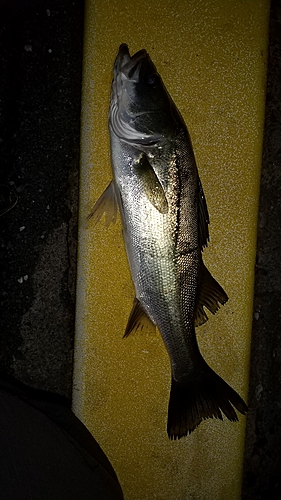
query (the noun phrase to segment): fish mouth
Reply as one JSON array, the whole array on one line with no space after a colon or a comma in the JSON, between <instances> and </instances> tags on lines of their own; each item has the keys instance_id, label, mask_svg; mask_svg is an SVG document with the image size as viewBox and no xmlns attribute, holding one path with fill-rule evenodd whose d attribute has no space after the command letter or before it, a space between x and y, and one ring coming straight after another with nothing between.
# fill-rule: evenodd
<instances>
[{"instance_id":1,"label":"fish mouth","mask_svg":"<svg viewBox=\"0 0 281 500\"><path fill-rule=\"evenodd\" d=\"M132 81L137 83L139 81L140 71L142 64L143 60L149 57L145 49L140 50L130 57L129 49L127 44L124 43L120 45L118 54L116 58L115 65L115 75L121 72L124 76Z\"/></svg>"}]
</instances>

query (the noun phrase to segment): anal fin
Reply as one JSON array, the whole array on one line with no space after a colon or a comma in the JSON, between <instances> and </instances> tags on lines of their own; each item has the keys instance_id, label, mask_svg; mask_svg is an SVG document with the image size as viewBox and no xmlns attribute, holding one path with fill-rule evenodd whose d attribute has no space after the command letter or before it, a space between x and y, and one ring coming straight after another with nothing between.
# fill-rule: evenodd
<instances>
[{"instance_id":1,"label":"anal fin","mask_svg":"<svg viewBox=\"0 0 281 500\"><path fill-rule=\"evenodd\" d=\"M202 261L200 269L197 302L196 306L194 323L195 327L199 326L205 323L209 319L204 309L205 306L213 315L217 312L221 305L225 304L228 300L228 296L219 283L215 280Z\"/></svg>"}]
</instances>

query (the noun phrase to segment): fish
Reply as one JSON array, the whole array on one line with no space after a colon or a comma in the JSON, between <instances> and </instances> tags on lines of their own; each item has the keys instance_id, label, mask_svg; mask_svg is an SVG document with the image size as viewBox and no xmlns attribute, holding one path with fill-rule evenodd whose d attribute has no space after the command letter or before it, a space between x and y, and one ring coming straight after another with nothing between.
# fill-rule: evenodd
<instances>
[{"instance_id":1,"label":"fish","mask_svg":"<svg viewBox=\"0 0 281 500\"><path fill-rule=\"evenodd\" d=\"M245 416L248 407L237 392L229 385L207 364L200 351L196 337L195 328L208 321L207 310L214 314L228 299L227 294L204 265L202 253L209 241L209 215L205 196L198 172L189 132L181 115L166 88L159 73L146 50L142 49L131 56L127 45L123 42L120 46L114 65L108 124L109 128L113 179L95 204L89 216L96 223L105 215L105 223L115 222L119 210L121 216L124 242L131 274L135 289L135 297L124 335L126 338L147 320L154 329L158 328L169 355L171 367L171 385L168 409L167 432L170 440L177 440L192 433L202 421L211 418L223 419L223 414L231 421L238 421L236 410Z\"/></svg>"}]
</instances>

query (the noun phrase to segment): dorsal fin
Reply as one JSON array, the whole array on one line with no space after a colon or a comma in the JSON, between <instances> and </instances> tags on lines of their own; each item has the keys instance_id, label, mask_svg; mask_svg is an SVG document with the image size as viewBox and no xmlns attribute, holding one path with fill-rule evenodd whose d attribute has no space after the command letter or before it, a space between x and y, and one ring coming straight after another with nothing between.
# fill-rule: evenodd
<instances>
[{"instance_id":1,"label":"dorsal fin","mask_svg":"<svg viewBox=\"0 0 281 500\"><path fill-rule=\"evenodd\" d=\"M215 280L211 274L205 266L202 260L201 261L199 276L199 280L197 301L196 305L195 314L194 325L199 326L206 322L209 319L204 309L205 306L213 315L217 312L220 307L220 303L222 305L226 303L228 299L227 295L219 283Z\"/></svg>"},{"instance_id":2,"label":"dorsal fin","mask_svg":"<svg viewBox=\"0 0 281 500\"><path fill-rule=\"evenodd\" d=\"M199 243L199 247L202 251L202 248L207 246L209 239L209 231L208 227L209 223L209 217L207 205L203 190L203 188L199 176L198 178L198 225L199 233L198 231Z\"/></svg>"},{"instance_id":3,"label":"dorsal fin","mask_svg":"<svg viewBox=\"0 0 281 500\"><path fill-rule=\"evenodd\" d=\"M155 330L156 328L154 324L150 318L147 315L139 300L135 297L133 304L133 306L129 317L126 329L124 334L124 338L129 336L132 331L137 329L140 328L142 329L145 324L149 324L149 326Z\"/></svg>"}]
</instances>

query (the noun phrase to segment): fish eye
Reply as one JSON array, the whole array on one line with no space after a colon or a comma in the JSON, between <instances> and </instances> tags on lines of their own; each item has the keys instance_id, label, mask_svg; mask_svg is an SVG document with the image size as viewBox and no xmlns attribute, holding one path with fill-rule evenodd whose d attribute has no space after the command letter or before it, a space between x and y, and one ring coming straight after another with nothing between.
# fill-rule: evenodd
<instances>
[{"instance_id":1,"label":"fish eye","mask_svg":"<svg viewBox=\"0 0 281 500\"><path fill-rule=\"evenodd\" d=\"M149 75L146 79L146 83L150 86L156 87L158 84L160 80L159 75L156 73Z\"/></svg>"}]
</instances>

